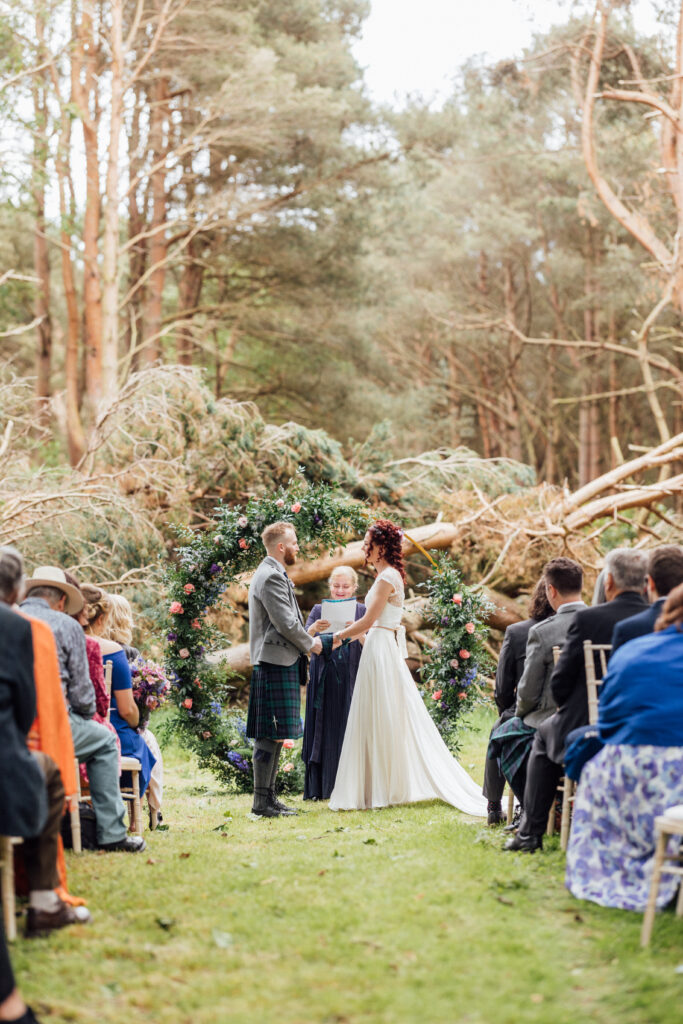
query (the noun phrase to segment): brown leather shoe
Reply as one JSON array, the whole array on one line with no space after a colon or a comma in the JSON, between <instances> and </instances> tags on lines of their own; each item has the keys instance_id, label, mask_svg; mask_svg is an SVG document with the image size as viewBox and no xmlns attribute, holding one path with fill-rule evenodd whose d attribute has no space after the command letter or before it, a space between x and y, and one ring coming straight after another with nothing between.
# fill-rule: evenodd
<instances>
[{"instance_id":1,"label":"brown leather shoe","mask_svg":"<svg viewBox=\"0 0 683 1024\"><path fill-rule=\"evenodd\" d=\"M74 907L60 900L60 906L53 912L44 911L29 907L26 928L26 937L31 938L46 935L55 930L74 924L81 924L88 923L91 919L90 912L84 907Z\"/></svg>"}]
</instances>

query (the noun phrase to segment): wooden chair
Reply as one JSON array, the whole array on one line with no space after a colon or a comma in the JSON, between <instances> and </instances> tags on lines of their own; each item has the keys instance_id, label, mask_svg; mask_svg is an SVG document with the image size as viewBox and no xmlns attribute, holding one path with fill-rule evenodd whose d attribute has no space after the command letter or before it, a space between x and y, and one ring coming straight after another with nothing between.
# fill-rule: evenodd
<instances>
[{"instance_id":1,"label":"wooden chair","mask_svg":"<svg viewBox=\"0 0 683 1024\"><path fill-rule=\"evenodd\" d=\"M588 706L588 713L589 725L596 725L598 718L598 690L601 685L607 670L607 662L611 649L611 644L595 644L587 640L583 643ZM576 790L576 783L564 776L563 785L563 803L560 836L562 850L566 852L568 845L571 826L571 816ZM600 667L600 676L596 675L595 664L595 658L597 654Z\"/></svg>"},{"instance_id":2,"label":"wooden chair","mask_svg":"<svg viewBox=\"0 0 683 1024\"><path fill-rule=\"evenodd\" d=\"M79 802L84 799L89 800L88 796L84 797L81 791L80 780L80 765L77 758L75 764L77 784L78 788L76 793L69 798L70 808L70 818L72 837L72 848L74 853L82 853L82 847L79 808ZM111 662L107 662L104 668L104 681L107 694L110 698L111 693L113 666ZM108 706L107 711L106 720L109 721L110 713L110 707Z\"/></svg>"},{"instance_id":3,"label":"wooden chair","mask_svg":"<svg viewBox=\"0 0 683 1024\"><path fill-rule=\"evenodd\" d=\"M22 840L5 836L0 836L0 883L2 890L2 904L5 933L8 941L14 941L17 935L16 920L14 862L13 846Z\"/></svg>"},{"instance_id":4,"label":"wooden chair","mask_svg":"<svg viewBox=\"0 0 683 1024\"><path fill-rule=\"evenodd\" d=\"M679 876L683 880L683 858L678 851L680 847L680 840L683 836L683 804L667 809L663 815L655 817L655 829L656 843L651 882L648 900L644 915L641 933L641 947L646 947L650 941L656 910L656 901L662 874L671 874ZM683 917L683 883L679 889L675 916ZM671 837L678 837L677 851L674 855L667 852L667 846Z\"/></svg>"}]
</instances>

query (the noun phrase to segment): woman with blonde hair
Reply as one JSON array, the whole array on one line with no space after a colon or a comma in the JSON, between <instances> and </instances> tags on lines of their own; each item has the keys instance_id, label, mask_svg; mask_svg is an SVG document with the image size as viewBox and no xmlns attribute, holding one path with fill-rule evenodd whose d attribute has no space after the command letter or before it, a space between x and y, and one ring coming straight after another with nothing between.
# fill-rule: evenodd
<instances>
[{"instance_id":1,"label":"woman with blonde hair","mask_svg":"<svg viewBox=\"0 0 683 1024\"><path fill-rule=\"evenodd\" d=\"M105 626L107 638L121 645L130 665L141 657L139 650L132 645L134 622L132 607L127 599L121 595L108 594L109 612ZM139 732L156 760L150 776L147 794L147 798L150 811L150 824L153 828L161 819L161 809L163 794L163 760L161 750L154 734L146 722Z\"/></svg>"},{"instance_id":2,"label":"woman with blonde hair","mask_svg":"<svg viewBox=\"0 0 683 1024\"><path fill-rule=\"evenodd\" d=\"M137 730L139 719L139 710L133 697L131 672L127 655L121 643L110 635L109 617L116 603L111 596L103 593L99 602L90 607L88 631L98 640L104 663L112 662L112 687L110 709L110 720L121 740L121 751L124 756L134 757L141 763L140 780L140 795L146 792L156 759L143 737ZM124 630L124 637L133 638Z\"/></svg>"},{"instance_id":3,"label":"woman with blonde hair","mask_svg":"<svg viewBox=\"0 0 683 1024\"><path fill-rule=\"evenodd\" d=\"M333 789L364 638L332 651L331 631L320 655L311 655L307 693L302 758L306 765L304 799L328 800ZM355 597L358 585L358 576L351 566L339 566L333 570L329 578L331 600L349 600ZM325 635L331 624L321 618L322 606L319 602L312 608L305 626L311 636ZM356 601L355 617L357 621L365 612L365 605Z\"/></svg>"}]
</instances>

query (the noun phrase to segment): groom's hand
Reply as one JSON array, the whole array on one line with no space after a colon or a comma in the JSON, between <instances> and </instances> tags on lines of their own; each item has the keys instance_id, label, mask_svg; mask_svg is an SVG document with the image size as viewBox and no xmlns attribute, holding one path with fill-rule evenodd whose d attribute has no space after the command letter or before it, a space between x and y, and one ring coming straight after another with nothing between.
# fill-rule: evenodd
<instances>
[{"instance_id":1,"label":"groom's hand","mask_svg":"<svg viewBox=\"0 0 683 1024\"><path fill-rule=\"evenodd\" d=\"M318 655L322 652L322 642L320 638L316 638L310 650L310 653Z\"/></svg>"}]
</instances>

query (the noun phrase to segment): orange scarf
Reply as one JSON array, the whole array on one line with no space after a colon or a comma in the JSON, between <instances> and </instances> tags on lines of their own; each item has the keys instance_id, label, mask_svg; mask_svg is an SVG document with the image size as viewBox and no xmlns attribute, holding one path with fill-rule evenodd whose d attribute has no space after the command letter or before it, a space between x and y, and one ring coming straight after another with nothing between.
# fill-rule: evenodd
<instances>
[{"instance_id":1,"label":"orange scarf","mask_svg":"<svg viewBox=\"0 0 683 1024\"><path fill-rule=\"evenodd\" d=\"M37 714L27 738L29 749L42 751L56 762L59 768L67 798L77 799L78 790L73 743L67 709L62 689L56 643L51 629L44 621L24 615L31 623L34 658L34 676L36 692ZM67 873L61 836L58 842L58 853L57 866L61 884L57 891L62 899L74 905L82 905L85 901L69 894L67 888Z\"/></svg>"}]
</instances>

